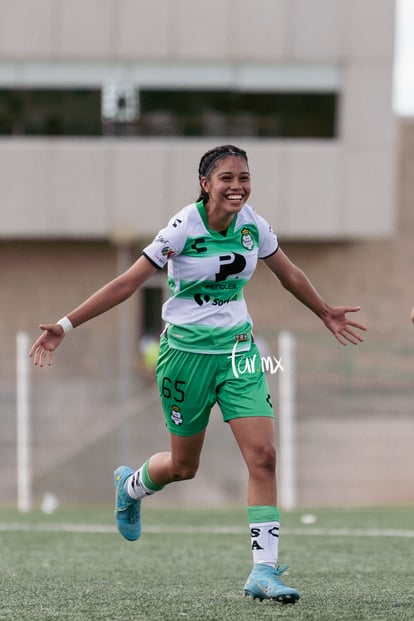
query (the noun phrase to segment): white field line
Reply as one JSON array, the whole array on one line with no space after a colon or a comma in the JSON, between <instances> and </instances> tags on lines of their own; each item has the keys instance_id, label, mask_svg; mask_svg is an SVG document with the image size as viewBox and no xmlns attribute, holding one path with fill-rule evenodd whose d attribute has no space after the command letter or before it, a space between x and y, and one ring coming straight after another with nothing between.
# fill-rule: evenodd
<instances>
[{"instance_id":1,"label":"white field line","mask_svg":"<svg viewBox=\"0 0 414 621\"><path fill-rule=\"evenodd\" d=\"M116 527L109 525L78 523L22 523L16 522L0 523L0 532L33 532L99 534L112 534L117 533ZM308 528L283 528L283 535L293 536L350 537L381 537L414 538L414 530L390 529L378 529L316 528L312 527ZM179 526L173 527L144 525L144 534L208 534L239 535L248 533L248 528L236 527L215 527Z\"/></svg>"}]
</instances>

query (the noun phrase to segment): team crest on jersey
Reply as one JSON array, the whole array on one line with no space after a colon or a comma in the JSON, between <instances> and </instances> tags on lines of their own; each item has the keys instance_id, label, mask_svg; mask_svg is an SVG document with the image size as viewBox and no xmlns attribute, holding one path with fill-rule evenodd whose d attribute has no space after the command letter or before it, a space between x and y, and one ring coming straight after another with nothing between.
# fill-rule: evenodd
<instances>
[{"instance_id":1,"label":"team crest on jersey","mask_svg":"<svg viewBox=\"0 0 414 621\"><path fill-rule=\"evenodd\" d=\"M171 420L172 420L175 425L179 426L183 424L183 418L180 410L178 406L174 405L171 410L170 415Z\"/></svg>"},{"instance_id":2,"label":"team crest on jersey","mask_svg":"<svg viewBox=\"0 0 414 621\"><path fill-rule=\"evenodd\" d=\"M248 250L252 250L254 246L254 242L249 229L247 228L243 228L241 232L241 242L244 248Z\"/></svg>"}]
</instances>

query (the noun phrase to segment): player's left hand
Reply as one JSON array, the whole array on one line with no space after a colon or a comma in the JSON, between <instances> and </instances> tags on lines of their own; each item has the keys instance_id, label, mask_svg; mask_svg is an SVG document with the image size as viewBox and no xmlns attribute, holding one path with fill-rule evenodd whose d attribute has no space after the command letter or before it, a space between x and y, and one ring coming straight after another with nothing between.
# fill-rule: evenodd
<instances>
[{"instance_id":1,"label":"player's left hand","mask_svg":"<svg viewBox=\"0 0 414 621\"><path fill-rule=\"evenodd\" d=\"M342 306L340 307L330 307L329 311L322 317L322 319L328 329L332 332L335 337L341 344L346 346L349 342L356 345L364 340L357 330L366 331L367 328L363 325L351 320L345 315L350 312L358 312L361 307L354 307Z\"/></svg>"}]
</instances>

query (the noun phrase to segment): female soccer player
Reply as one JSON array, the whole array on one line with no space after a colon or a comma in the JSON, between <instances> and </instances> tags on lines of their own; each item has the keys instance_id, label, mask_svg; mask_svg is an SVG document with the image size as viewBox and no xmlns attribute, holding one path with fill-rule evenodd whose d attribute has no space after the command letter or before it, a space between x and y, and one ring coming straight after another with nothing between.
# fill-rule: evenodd
<instances>
[{"instance_id":1,"label":"female soccer player","mask_svg":"<svg viewBox=\"0 0 414 621\"><path fill-rule=\"evenodd\" d=\"M199 167L200 195L197 202L179 211L144 250L141 257L125 272L103 287L57 323L41 325L42 333L30 350L35 365L51 364L54 351L69 330L105 312L128 298L157 270L167 265L171 296L163 307L162 316L166 326L161 336L156 376L170 438L170 450L154 454L137 470L122 465L114 473L116 496L116 518L118 529L125 538L132 541L138 539L141 533L140 507L142 498L160 491L169 483L193 478L197 471L211 407L218 402L224 420L230 425L248 469L247 509L253 556L253 568L244 587L244 594L254 598L278 600L283 603L295 603L300 596L298 591L285 585L279 577L288 566L277 566L280 516L277 505L276 456L274 441L274 415L266 379L260 365L260 356L252 336L252 324L243 295L244 287L254 272L258 259L262 259L286 289L318 316L342 345L363 341L358 331L365 327L348 319L346 313L358 311L359 307L332 307L320 297L302 270L292 263L279 246L277 237L267 222L247 203L251 188L247 154L233 144L214 148L203 155ZM235 373L235 359L238 368L249 369L256 353L256 368L250 373Z\"/></svg>"}]
</instances>

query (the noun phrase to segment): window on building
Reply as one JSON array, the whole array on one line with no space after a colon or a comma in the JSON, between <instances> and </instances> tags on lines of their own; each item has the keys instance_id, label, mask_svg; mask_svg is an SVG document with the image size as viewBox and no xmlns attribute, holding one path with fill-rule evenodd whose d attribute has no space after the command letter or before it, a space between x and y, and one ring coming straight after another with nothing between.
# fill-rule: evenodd
<instances>
[{"instance_id":1,"label":"window on building","mask_svg":"<svg viewBox=\"0 0 414 621\"><path fill-rule=\"evenodd\" d=\"M141 288L141 298L142 302L141 313L141 328L140 332L142 336L152 335L158 338L162 330L161 307L162 307L164 291L162 286L149 286Z\"/></svg>"},{"instance_id":2,"label":"window on building","mask_svg":"<svg viewBox=\"0 0 414 621\"><path fill-rule=\"evenodd\" d=\"M161 308L163 301L164 288L161 286L154 285L144 287L140 290L141 300L141 310L140 315L141 319L139 345L142 367L142 371L150 374L152 381L154 378L153 373L155 369L157 361L159 348L159 337L162 330Z\"/></svg>"},{"instance_id":3,"label":"window on building","mask_svg":"<svg viewBox=\"0 0 414 621\"><path fill-rule=\"evenodd\" d=\"M0 90L0 135L28 135L57 136L61 135L78 136L100 135L102 131L101 122L101 89L79 89L75 90L46 88L42 89L4 89Z\"/></svg>"},{"instance_id":4,"label":"window on building","mask_svg":"<svg viewBox=\"0 0 414 621\"><path fill-rule=\"evenodd\" d=\"M245 92L228 90L152 89L143 88L139 91L135 86L127 85L120 89L106 84L102 89L66 89L62 88L26 89L0 89L0 135L87 136L105 135L138 136L233 136L245 137L303 139L310 138L335 138L336 132L337 97L336 92Z\"/></svg>"},{"instance_id":5,"label":"window on building","mask_svg":"<svg viewBox=\"0 0 414 621\"><path fill-rule=\"evenodd\" d=\"M139 127L141 133L150 135L156 133L160 134L192 136L213 136L224 135L293 138L333 138L336 134L336 121L337 95L333 92L320 93L298 92L294 93L288 92L238 92L219 90L194 91L188 90L140 90L140 114Z\"/></svg>"}]
</instances>

